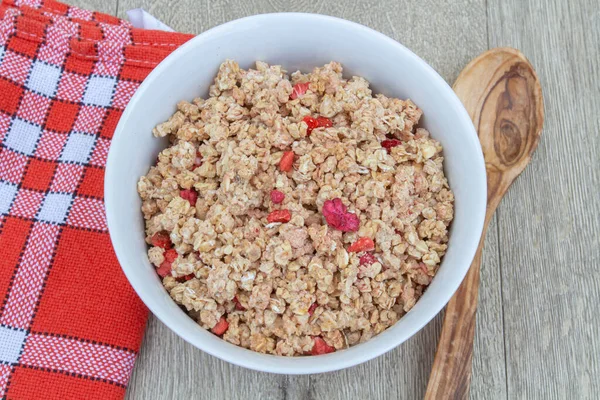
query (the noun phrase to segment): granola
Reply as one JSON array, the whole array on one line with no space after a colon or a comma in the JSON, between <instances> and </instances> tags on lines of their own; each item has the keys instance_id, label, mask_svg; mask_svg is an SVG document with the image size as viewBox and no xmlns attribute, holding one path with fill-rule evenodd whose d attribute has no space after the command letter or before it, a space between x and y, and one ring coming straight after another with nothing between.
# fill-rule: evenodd
<instances>
[{"instance_id":1,"label":"granola","mask_svg":"<svg viewBox=\"0 0 600 400\"><path fill-rule=\"evenodd\" d=\"M207 98L180 102L174 115L152 131L156 137L168 137L171 145L160 153L156 164L137 183L147 230L148 256L171 296L200 325L227 341L258 352L289 356L324 354L359 344L389 328L414 306L435 275L446 250L454 199L443 171L442 146L418 125L422 112L413 102L373 94L366 79L359 77L343 78L341 65L334 61L307 74L296 72L289 75L280 67L257 61L255 69L242 70L235 61L227 60L221 65Z\"/></svg>"}]
</instances>

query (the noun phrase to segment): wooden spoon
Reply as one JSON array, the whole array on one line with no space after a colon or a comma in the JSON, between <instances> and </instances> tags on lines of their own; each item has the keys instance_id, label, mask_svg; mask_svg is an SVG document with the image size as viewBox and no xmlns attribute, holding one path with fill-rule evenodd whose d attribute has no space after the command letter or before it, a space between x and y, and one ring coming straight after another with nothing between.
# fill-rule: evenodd
<instances>
[{"instance_id":1,"label":"wooden spoon","mask_svg":"<svg viewBox=\"0 0 600 400\"><path fill-rule=\"evenodd\" d=\"M461 285L447 306L441 335L426 393L424 399L464 399L468 397L472 368L472 355L479 284L482 249L487 228L497 206L511 184L525 168L537 146L541 133L544 117L543 102L541 88L536 72L522 53L512 48L498 48L487 51L473 60L462 70L453 87L472 119L481 143L486 164L488 192L487 209L482 237L470 269Z\"/></svg>"}]
</instances>

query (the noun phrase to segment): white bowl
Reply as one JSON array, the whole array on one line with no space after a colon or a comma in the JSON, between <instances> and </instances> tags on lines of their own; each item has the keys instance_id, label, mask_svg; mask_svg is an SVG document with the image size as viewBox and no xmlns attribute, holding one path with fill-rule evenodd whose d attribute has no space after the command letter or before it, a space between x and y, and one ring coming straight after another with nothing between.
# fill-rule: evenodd
<instances>
[{"instance_id":1,"label":"white bowl","mask_svg":"<svg viewBox=\"0 0 600 400\"><path fill-rule=\"evenodd\" d=\"M454 92L432 68L416 55L395 41L362 25L327 16L308 14L285 13L252 16L227 23L202 33L171 54L151 72L130 101L116 129L108 157L105 180L105 202L110 236L119 261L129 281L142 300L159 319L185 340L207 353L234 364L261 371L291 374L319 373L349 367L374 358L397 346L415 334L445 306L463 279L474 256L482 230L486 204L486 176L481 147L469 116ZM244 68L252 67L256 59L283 66L289 73L298 69L307 72L332 60L342 63L345 76L359 75L370 81L374 92L396 97L412 99L425 113L421 123L444 147L446 176L455 195L455 215L450 234L449 246L438 273L425 293L410 312L392 327L363 344L319 357L286 357L261 354L235 346L202 329L177 306L162 286L153 266L148 262L140 200L136 190L136 184L140 176L145 175L167 142L153 137L152 128L173 114L178 101L208 95L208 90L221 62L233 58Z\"/></svg>"}]
</instances>

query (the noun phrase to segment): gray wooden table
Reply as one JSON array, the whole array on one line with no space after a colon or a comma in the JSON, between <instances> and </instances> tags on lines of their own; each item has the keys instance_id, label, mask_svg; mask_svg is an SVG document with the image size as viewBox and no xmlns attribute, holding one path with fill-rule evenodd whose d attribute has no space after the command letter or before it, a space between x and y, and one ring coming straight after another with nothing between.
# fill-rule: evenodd
<instances>
[{"instance_id":1,"label":"gray wooden table","mask_svg":"<svg viewBox=\"0 0 600 400\"><path fill-rule=\"evenodd\" d=\"M490 47L509 46L522 50L537 70L543 85L546 117L541 143L531 163L500 205L488 232L484 254L475 346L471 397L475 399L600 399L600 154L600 8L597 0L468 0L446 1L424 0L253 0L70 0L76 5L124 16L127 9L143 7L175 29L196 34L219 24L252 14L285 11L300 11L333 15L367 25L403 43L431 64L451 84L468 61ZM442 323L441 314L410 340L379 358L347 370L320 375L284 376L255 372L227 364L190 346L151 316L128 392L128 399L420 399L424 394Z\"/></svg>"}]
</instances>

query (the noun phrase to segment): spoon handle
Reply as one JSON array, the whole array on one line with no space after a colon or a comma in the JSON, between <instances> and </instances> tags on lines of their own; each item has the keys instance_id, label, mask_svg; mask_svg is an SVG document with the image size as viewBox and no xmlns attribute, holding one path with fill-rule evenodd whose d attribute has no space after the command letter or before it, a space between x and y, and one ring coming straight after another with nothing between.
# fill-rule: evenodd
<instances>
[{"instance_id":1,"label":"spoon handle","mask_svg":"<svg viewBox=\"0 0 600 400\"><path fill-rule=\"evenodd\" d=\"M541 87L535 71L524 55L517 50L509 48L496 48L488 51L471 61L463 70L452 87L465 106L477 130L486 163L488 199L486 216L483 231L475 257L463 282L448 304L441 334L430 378L424 399L468 399L472 370L472 358L481 264L482 249L486 232L493 213L510 185L527 165L539 141L544 117Z\"/></svg>"},{"instance_id":2,"label":"spoon handle","mask_svg":"<svg viewBox=\"0 0 600 400\"><path fill-rule=\"evenodd\" d=\"M427 400L446 398L450 399L468 399L471 376L473 344L475 327L483 243L488 224L486 219L483 235L473 261L467 274L460 287L448 304L445 313L443 327L425 396Z\"/></svg>"}]
</instances>

